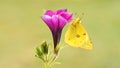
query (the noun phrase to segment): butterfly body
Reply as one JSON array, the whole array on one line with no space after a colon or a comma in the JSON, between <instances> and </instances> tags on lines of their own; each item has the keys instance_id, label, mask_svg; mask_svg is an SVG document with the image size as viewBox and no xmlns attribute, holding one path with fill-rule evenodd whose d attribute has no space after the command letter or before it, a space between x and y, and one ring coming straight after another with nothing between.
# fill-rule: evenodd
<instances>
[{"instance_id":1,"label":"butterfly body","mask_svg":"<svg viewBox=\"0 0 120 68\"><path fill-rule=\"evenodd\" d=\"M65 35L65 42L69 45L74 47L78 47L83 48L89 50L93 49L93 46L90 38L88 34L85 29L81 23L80 18L76 18L78 19L72 21Z\"/></svg>"}]
</instances>

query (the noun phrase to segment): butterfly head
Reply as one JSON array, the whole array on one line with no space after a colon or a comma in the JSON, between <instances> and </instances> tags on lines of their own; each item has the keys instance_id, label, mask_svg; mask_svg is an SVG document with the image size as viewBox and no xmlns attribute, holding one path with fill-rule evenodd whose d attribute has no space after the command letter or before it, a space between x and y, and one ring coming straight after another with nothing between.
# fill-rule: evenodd
<instances>
[{"instance_id":1,"label":"butterfly head","mask_svg":"<svg viewBox=\"0 0 120 68\"><path fill-rule=\"evenodd\" d=\"M71 25L75 27L77 25L82 22L81 21L80 17L79 16L78 18L72 21L71 24Z\"/></svg>"}]
</instances>

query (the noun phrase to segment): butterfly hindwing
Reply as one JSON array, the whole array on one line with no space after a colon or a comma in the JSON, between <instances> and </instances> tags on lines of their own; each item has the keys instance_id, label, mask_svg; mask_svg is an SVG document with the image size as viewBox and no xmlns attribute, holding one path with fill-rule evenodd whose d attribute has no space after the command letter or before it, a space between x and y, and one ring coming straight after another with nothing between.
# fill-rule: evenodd
<instances>
[{"instance_id":1,"label":"butterfly hindwing","mask_svg":"<svg viewBox=\"0 0 120 68\"><path fill-rule=\"evenodd\" d=\"M65 35L65 42L69 45L74 47L78 47L90 50L91 48L92 50L92 43L90 38L88 34L83 26L80 21L80 18L75 19L77 20L72 21Z\"/></svg>"}]
</instances>

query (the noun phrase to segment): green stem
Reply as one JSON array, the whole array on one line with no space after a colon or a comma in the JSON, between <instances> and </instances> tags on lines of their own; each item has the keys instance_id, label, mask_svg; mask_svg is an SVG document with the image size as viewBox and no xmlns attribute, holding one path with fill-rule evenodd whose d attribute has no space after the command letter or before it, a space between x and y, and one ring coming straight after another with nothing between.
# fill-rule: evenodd
<instances>
[{"instance_id":1,"label":"green stem","mask_svg":"<svg viewBox=\"0 0 120 68\"><path fill-rule=\"evenodd\" d=\"M47 62L45 62L45 68L50 68L49 63Z\"/></svg>"},{"instance_id":2,"label":"green stem","mask_svg":"<svg viewBox=\"0 0 120 68\"><path fill-rule=\"evenodd\" d=\"M59 54L58 53L54 53L54 55L53 57L49 62L47 54L45 57L45 62L44 60L45 66L45 68L51 68L52 66L55 62L58 57Z\"/></svg>"},{"instance_id":3,"label":"green stem","mask_svg":"<svg viewBox=\"0 0 120 68\"><path fill-rule=\"evenodd\" d=\"M45 65L45 68L50 68L50 67L47 55L45 57L45 63L44 61Z\"/></svg>"},{"instance_id":4,"label":"green stem","mask_svg":"<svg viewBox=\"0 0 120 68\"><path fill-rule=\"evenodd\" d=\"M55 55L50 63L50 67L53 65L56 60L58 55L56 53Z\"/></svg>"}]
</instances>

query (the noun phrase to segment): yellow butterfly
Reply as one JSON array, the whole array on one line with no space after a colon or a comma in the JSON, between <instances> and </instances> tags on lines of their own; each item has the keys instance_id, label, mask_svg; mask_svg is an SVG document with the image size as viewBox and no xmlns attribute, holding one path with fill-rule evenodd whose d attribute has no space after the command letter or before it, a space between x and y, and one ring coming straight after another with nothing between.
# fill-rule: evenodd
<instances>
[{"instance_id":1,"label":"yellow butterfly","mask_svg":"<svg viewBox=\"0 0 120 68\"><path fill-rule=\"evenodd\" d=\"M65 42L69 45L74 47L78 47L89 50L93 49L92 41L91 40L88 34L85 29L81 23L79 16L77 19L72 21L65 35Z\"/></svg>"}]
</instances>

